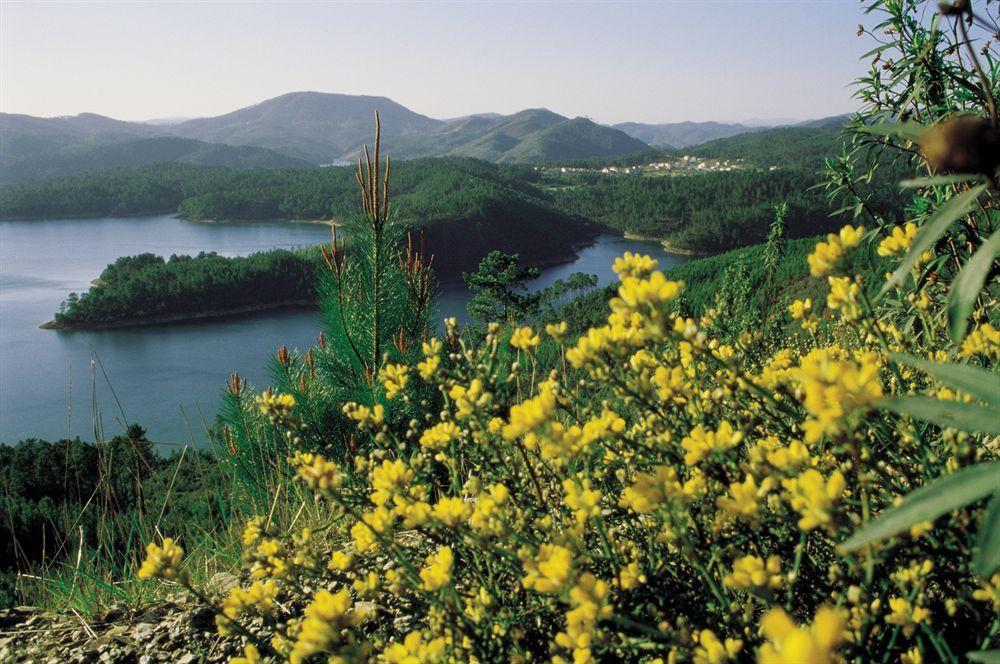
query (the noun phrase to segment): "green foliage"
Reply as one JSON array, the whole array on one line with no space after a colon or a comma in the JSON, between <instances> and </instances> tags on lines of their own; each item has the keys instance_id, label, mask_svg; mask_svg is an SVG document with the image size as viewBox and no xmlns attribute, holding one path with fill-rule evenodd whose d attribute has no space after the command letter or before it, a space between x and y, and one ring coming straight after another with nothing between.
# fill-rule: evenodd
<instances>
[{"instance_id":1,"label":"green foliage","mask_svg":"<svg viewBox=\"0 0 1000 664\"><path fill-rule=\"evenodd\" d=\"M213 455L207 451L187 449L164 456L154 450L141 427L133 424L126 434L96 445L75 439L51 443L34 439L0 447L0 554L0 602L24 602L23 592L30 590L16 580L16 572L51 573L81 556L101 558L103 565L127 571L134 563L134 557L157 528L181 533L192 542L200 540L205 532L219 531L231 519L233 506L226 488L227 481Z\"/></svg>"},{"instance_id":2,"label":"green foliage","mask_svg":"<svg viewBox=\"0 0 1000 664\"><path fill-rule=\"evenodd\" d=\"M337 458L357 451L356 426L342 411L343 404L351 401L381 408L386 402L381 378L384 366L399 362L411 362L421 355L421 343L430 333L434 310L435 284L428 260L400 217L390 207L388 158L380 171L378 121L373 159L369 159L367 148L364 166L359 162L356 181L360 185L363 212L344 224L348 239L321 246L322 264L318 277L319 301L325 329L317 344L302 355L280 349L273 364L274 389L293 396L299 410L308 414L301 432L323 441L323 452ZM220 450L225 451L251 502L264 503L285 478L287 458L301 441L300 437L276 437L268 423L267 403L255 401L252 388L234 374L224 397L220 428L216 437ZM398 427L413 413L405 406L391 409L385 417Z\"/></svg>"},{"instance_id":3,"label":"green foliage","mask_svg":"<svg viewBox=\"0 0 1000 664\"><path fill-rule=\"evenodd\" d=\"M102 272L99 282L82 295L71 294L55 316L56 324L68 327L97 327L116 323L141 322L163 318L225 314L276 306L315 303L315 276L319 263L319 252L314 249L297 251L277 250L256 253L245 257L222 257L215 253L201 253L196 256L174 255L167 260L149 253L119 258Z\"/></svg>"},{"instance_id":4,"label":"green foliage","mask_svg":"<svg viewBox=\"0 0 1000 664\"><path fill-rule=\"evenodd\" d=\"M810 189L819 179L812 172L791 170L751 170L659 177L610 177L600 174L584 175L570 174L559 177L563 186L551 188L552 202L562 209L620 230L642 235L667 238L673 247L701 252L715 252L763 242L774 214L774 206L782 201L788 204L788 234L795 239L834 229L837 222L829 217L829 208L823 193Z\"/></svg>"},{"instance_id":5,"label":"green foliage","mask_svg":"<svg viewBox=\"0 0 1000 664\"><path fill-rule=\"evenodd\" d=\"M537 311L540 300L540 294L527 292L526 282L539 276L538 267L524 267L520 265L520 256L516 254L505 254L499 251L493 251L483 258L475 272L462 274L462 278L468 287L474 294L468 305L469 315L480 322L522 320L530 316Z\"/></svg>"}]
</instances>

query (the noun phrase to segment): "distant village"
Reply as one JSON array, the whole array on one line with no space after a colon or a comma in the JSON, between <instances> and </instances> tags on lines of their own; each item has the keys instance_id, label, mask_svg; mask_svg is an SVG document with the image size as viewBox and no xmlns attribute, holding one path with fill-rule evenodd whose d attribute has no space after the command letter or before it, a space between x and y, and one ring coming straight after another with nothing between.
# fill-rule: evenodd
<instances>
[{"instance_id":1,"label":"distant village","mask_svg":"<svg viewBox=\"0 0 1000 664\"><path fill-rule=\"evenodd\" d=\"M623 174L630 175L642 174L657 175L688 173L692 171L713 172L724 172L742 170L756 167L744 163L742 159L733 160L725 159L714 159L685 155L676 159L650 163L646 165L589 167L557 166L536 166L535 170L551 172L568 173L599 173L613 175ZM770 166L768 170L776 170L778 166Z\"/></svg>"}]
</instances>

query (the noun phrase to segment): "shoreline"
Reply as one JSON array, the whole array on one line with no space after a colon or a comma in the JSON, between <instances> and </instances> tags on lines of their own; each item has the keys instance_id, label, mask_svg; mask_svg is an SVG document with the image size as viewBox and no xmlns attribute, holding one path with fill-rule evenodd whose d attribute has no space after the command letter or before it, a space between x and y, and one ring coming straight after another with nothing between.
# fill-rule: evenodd
<instances>
[{"instance_id":1,"label":"shoreline","mask_svg":"<svg viewBox=\"0 0 1000 664\"><path fill-rule=\"evenodd\" d=\"M207 311L140 318L135 318L89 324L59 324L53 319L39 325L39 329L64 331L105 330L134 328L183 323L195 323L215 321L242 317L254 314L285 309L305 309L318 307L316 301L309 299L267 304L248 305L226 309L215 309Z\"/></svg>"},{"instance_id":2,"label":"shoreline","mask_svg":"<svg viewBox=\"0 0 1000 664\"><path fill-rule=\"evenodd\" d=\"M630 231L625 231L621 234L627 239L660 243L666 253L679 256L692 257L703 257L711 255L710 253L675 247L670 244L669 240L658 237L648 236L643 235Z\"/></svg>"}]
</instances>

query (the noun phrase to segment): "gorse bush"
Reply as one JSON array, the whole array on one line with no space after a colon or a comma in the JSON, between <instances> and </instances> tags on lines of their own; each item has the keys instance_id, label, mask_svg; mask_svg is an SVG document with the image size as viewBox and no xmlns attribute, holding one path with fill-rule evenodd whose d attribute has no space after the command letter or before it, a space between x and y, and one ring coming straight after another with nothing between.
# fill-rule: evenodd
<instances>
[{"instance_id":1,"label":"gorse bush","mask_svg":"<svg viewBox=\"0 0 1000 664\"><path fill-rule=\"evenodd\" d=\"M975 137L997 137L995 61L990 51L969 54L964 25L951 41L939 22L919 23L923 2L873 2L886 19L877 29L904 53L909 80L941 82L932 100L911 93L918 84L878 87L878 105L910 95L887 120L918 118L922 127L858 123L859 146L871 138L883 150L922 151L927 163L906 218L892 222L859 199L854 209L877 220L868 229L851 224L817 242L805 260L823 295L771 313L794 326L774 325L768 335L709 306L697 320L681 312L685 283L667 277L650 257L626 254L613 265L621 280L605 321L572 340L559 322L540 330L492 324L476 344L451 321L441 338L426 337L417 356L384 363L362 397L342 405L356 435L350 454L311 425L313 397L268 391L256 401L270 437L294 440L273 468L299 483L315 521L288 523L263 512L248 523L242 537L247 583L213 605L220 634L245 641L245 661L639 661L717 663L755 659L765 664L854 661L957 662L974 650L979 660L995 659L1000 623L1000 469L997 457L1000 333L996 329L997 157L950 124L977 113ZM189 586L181 545L171 539L151 544L139 574ZM859 148L849 174L842 161L832 164L839 194L857 195L843 180L883 154ZM854 271L865 251L889 261L891 273ZM969 3L943 9L946 21L975 21ZM736 265L731 293L743 292L750 268ZM779 278L779 257L796 254L775 245L768 274ZM897 61L875 73L900 79Z\"/></svg>"}]
</instances>

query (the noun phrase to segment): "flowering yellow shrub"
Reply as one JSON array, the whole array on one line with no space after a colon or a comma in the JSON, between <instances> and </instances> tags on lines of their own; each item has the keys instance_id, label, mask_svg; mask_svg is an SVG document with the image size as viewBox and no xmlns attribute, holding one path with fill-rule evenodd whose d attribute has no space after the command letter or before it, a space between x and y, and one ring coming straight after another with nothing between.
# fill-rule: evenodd
<instances>
[{"instance_id":1,"label":"flowering yellow shrub","mask_svg":"<svg viewBox=\"0 0 1000 664\"><path fill-rule=\"evenodd\" d=\"M850 227L820 243L809 262L814 273L831 277L825 331L806 325L809 334L778 347L716 339L710 320L684 319L675 308L684 284L669 280L649 257L626 255L614 264L623 279L606 323L569 343L565 324L546 330L569 363L536 375L540 335L521 327L509 337L492 325L482 345L469 346L450 324L447 340L428 339L415 370L395 364L383 369L384 403L344 406L372 447L346 460L303 450L289 458L290 474L316 495L326 519L314 531L280 533L264 516L250 521L242 539L251 583L220 603L219 632L248 641L241 660L432 662L437 661L606 661L814 663L870 660L936 661L962 655L962 647L997 639L1000 581L977 578L967 566L980 507L974 505L858 553L839 554L837 544L912 489L989 455L970 432L932 427L877 408L887 395L917 392L945 397L949 392L920 370L898 370L889 353L922 351L873 314L860 279L836 273L845 253L859 244L861 231ZM443 406L394 429L387 414L398 404L411 404L408 388L421 381L438 392ZM169 540L151 547L139 575L177 579L181 551ZM260 404L279 426L298 432L294 400L266 394ZM996 357L996 332L982 324L962 349L964 355ZM791 305L793 318L818 321L809 301Z\"/></svg>"}]
</instances>

